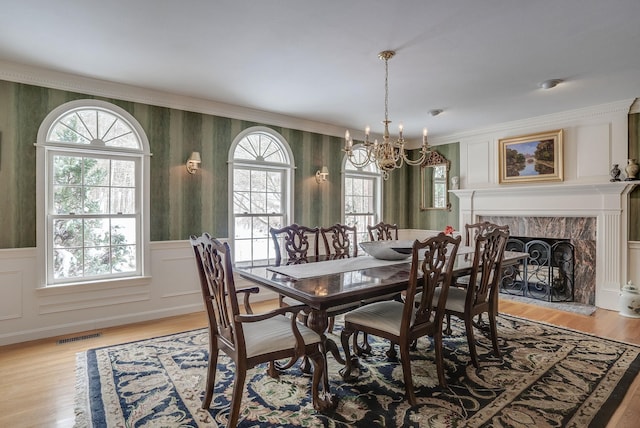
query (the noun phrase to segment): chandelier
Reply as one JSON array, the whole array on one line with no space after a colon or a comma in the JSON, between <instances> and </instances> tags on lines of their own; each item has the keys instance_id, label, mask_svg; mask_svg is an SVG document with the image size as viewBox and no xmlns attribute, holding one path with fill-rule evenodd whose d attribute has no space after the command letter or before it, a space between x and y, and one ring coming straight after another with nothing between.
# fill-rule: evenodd
<instances>
[{"instance_id":1,"label":"chandelier","mask_svg":"<svg viewBox=\"0 0 640 428\"><path fill-rule=\"evenodd\" d=\"M427 129L423 128L423 139L420 151L420 156L416 159L410 159L405 149L405 141L403 137L403 123L399 124L398 140L392 141L389 134L389 125L391 122L388 117L388 60L395 56L395 51L386 50L379 53L377 56L385 62L385 108L383 124L384 124L383 140L380 144L377 139L371 142L369 138L370 129L367 125L365 129L365 139L362 145L365 151L366 155L362 156L356 154L353 149L353 141L348 130L345 133L345 146L343 150L346 154L350 162L357 168L362 168L374 162L381 172L384 180L388 180L389 172L397 168L401 168L405 163L412 166L421 165L427 157L430 151L427 141Z\"/></svg>"}]
</instances>

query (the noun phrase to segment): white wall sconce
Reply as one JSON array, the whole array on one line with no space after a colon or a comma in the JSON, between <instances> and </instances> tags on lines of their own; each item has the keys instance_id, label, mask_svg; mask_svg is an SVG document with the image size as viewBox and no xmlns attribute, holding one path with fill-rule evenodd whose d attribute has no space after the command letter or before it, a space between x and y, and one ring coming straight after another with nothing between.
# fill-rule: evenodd
<instances>
[{"instance_id":1,"label":"white wall sconce","mask_svg":"<svg viewBox=\"0 0 640 428\"><path fill-rule=\"evenodd\" d=\"M195 174L198 170L201 162L201 157L199 152L192 152L186 163L186 167L187 171L191 174Z\"/></svg>"},{"instance_id":2,"label":"white wall sconce","mask_svg":"<svg viewBox=\"0 0 640 428\"><path fill-rule=\"evenodd\" d=\"M316 171L315 175L317 183L319 183L326 182L329 174L328 168L324 165L321 170Z\"/></svg>"}]
</instances>

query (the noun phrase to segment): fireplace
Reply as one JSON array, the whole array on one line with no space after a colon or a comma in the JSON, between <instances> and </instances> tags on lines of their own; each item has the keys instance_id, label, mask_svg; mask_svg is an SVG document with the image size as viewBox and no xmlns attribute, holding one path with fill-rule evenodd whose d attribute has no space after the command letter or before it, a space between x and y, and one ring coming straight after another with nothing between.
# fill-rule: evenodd
<instances>
[{"instance_id":1,"label":"fireplace","mask_svg":"<svg viewBox=\"0 0 640 428\"><path fill-rule=\"evenodd\" d=\"M460 199L460 225L482 221L509 225L511 236L566 240L574 247L574 301L617 311L620 289L627 272L627 205L628 193L634 188L633 184L622 182L612 183L578 184L555 184L528 186L507 186L495 188L451 190Z\"/></svg>"},{"instance_id":2,"label":"fireplace","mask_svg":"<svg viewBox=\"0 0 640 428\"><path fill-rule=\"evenodd\" d=\"M596 217L578 217L542 216L538 217L520 216L516 217L496 216L479 216L479 221L487 221L497 224L509 226L510 236L522 237L524 241L529 242L532 238L540 241L553 243L559 241L565 241L573 247L573 301L586 304L595 305L596 297L596 241L597 221ZM532 254L532 263L536 263L542 257L536 254ZM539 247L534 247L527 252L539 251ZM543 282L542 278L534 282Z\"/></svg>"},{"instance_id":3,"label":"fireplace","mask_svg":"<svg viewBox=\"0 0 640 428\"><path fill-rule=\"evenodd\" d=\"M569 239L558 239L519 237L511 236L507 243L506 249L510 251L525 252L529 254L529 258L524 260L520 263L506 268L499 289L500 293L525 297L550 302L574 302L575 268L575 248Z\"/></svg>"}]
</instances>

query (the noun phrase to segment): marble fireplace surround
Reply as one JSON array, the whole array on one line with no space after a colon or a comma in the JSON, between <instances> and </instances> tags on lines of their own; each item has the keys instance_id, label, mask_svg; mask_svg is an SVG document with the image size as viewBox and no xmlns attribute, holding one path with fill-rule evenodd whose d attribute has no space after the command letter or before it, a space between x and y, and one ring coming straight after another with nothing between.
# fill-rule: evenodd
<instances>
[{"instance_id":1,"label":"marble fireplace surround","mask_svg":"<svg viewBox=\"0 0 640 428\"><path fill-rule=\"evenodd\" d=\"M555 238L570 239L575 248L575 301L617 311L620 289L626 280L628 270L627 243L627 216L628 194L636 184L626 182L579 184L555 184L524 186L507 186L496 188L451 190L460 200L460 225L481 221L489 221L501 224L508 224L512 235L542 238Z\"/></svg>"}]
</instances>

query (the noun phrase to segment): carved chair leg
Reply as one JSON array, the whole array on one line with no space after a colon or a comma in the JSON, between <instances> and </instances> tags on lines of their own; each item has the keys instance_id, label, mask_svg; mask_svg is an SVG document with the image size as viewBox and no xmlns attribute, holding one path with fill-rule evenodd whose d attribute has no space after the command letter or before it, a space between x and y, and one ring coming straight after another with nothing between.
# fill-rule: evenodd
<instances>
[{"instance_id":1,"label":"carved chair leg","mask_svg":"<svg viewBox=\"0 0 640 428\"><path fill-rule=\"evenodd\" d=\"M390 341L390 346L387 352L386 353L387 356L389 361L397 361L397 351L396 353L395 343L391 342Z\"/></svg>"},{"instance_id":2,"label":"carved chair leg","mask_svg":"<svg viewBox=\"0 0 640 428\"><path fill-rule=\"evenodd\" d=\"M444 372L443 347L442 336L442 332L436 331L433 337L436 367L440 386L442 388L446 388L446 380Z\"/></svg>"},{"instance_id":3,"label":"carved chair leg","mask_svg":"<svg viewBox=\"0 0 640 428\"><path fill-rule=\"evenodd\" d=\"M270 361L268 367L267 372L268 374L271 378L278 379L280 374L280 370L278 369L276 364L274 361Z\"/></svg>"},{"instance_id":4,"label":"carved chair leg","mask_svg":"<svg viewBox=\"0 0 640 428\"><path fill-rule=\"evenodd\" d=\"M405 385L406 397L409 402L412 406L416 406L416 399L413 385L412 381L411 368L411 364L409 352L409 348L408 344L400 345L401 361L403 372L403 376Z\"/></svg>"},{"instance_id":5,"label":"carved chair leg","mask_svg":"<svg viewBox=\"0 0 640 428\"><path fill-rule=\"evenodd\" d=\"M334 328L335 320L333 316L331 317L329 317L328 322L327 332L330 333L332 333Z\"/></svg>"},{"instance_id":6,"label":"carved chair leg","mask_svg":"<svg viewBox=\"0 0 640 428\"><path fill-rule=\"evenodd\" d=\"M489 325L494 354L496 357L501 358L501 353L498 344L498 340L496 318L496 313L492 311L489 314Z\"/></svg>"},{"instance_id":7,"label":"carved chair leg","mask_svg":"<svg viewBox=\"0 0 640 428\"><path fill-rule=\"evenodd\" d=\"M479 367L478 360L475 343L475 337L474 337L472 317L468 315L465 319L465 327L466 331L469 350L470 355L473 366L477 368Z\"/></svg>"},{"instance_id":8,"label":"carved chair leg","mask_svg":"<svg viewBox=\"0 0 640 428\"><path fill-rule=\"evenodd\" d=\"M417 342L418 342L416 338L415 340L413 340L410 346L410 350L413 351L417 351Z\"/></svg>"},{"instance_id":9,"label":"carved chair leg","mask_svg":"<svg viewBox=\"0 0 640 428\"><path fill-rule=\"evenodd\" d=\"M215 384L215 378L217 365L218 351L217 347L214 345L210 345L210 354L208 363L206 384L205 387L205 396L202 405L202 409L208 409L211 403L213 395ZM215 338L214 338L211 343L215 342Z\"/></svg>"},{"instance_id":10,"label":"carved chair leg","mask_svg":"<svg viewBox=\"0 0 640 428\"><path fill-rule=\"evenodd\" d=\"M451 323L451 316L450 314L446 314L446 324L447 324L445 329L444 332L446 335L450 335L452 334Z\"/></svg>"},{"instance_id":11,"label":"carved chair leg","mask_svg":"<svg viewBox=\"0 0 640 428\"><path fill-rule=\"evenodd\" d=\"M237 426L242 397L246 375L246 369L239 369L236 367L237 370L235 375L234 384L231 403L231 407L229 417L228 426Z\"/></svg>"},{"instance_id":12,"label":"carved chair leg","mask_svg":"<svg viewBox=\"0 0 640 428\"><path fill-rule=\"evenodd\" d=\"M362 347L357 342L357 338L360 332L356 332L354 336L353 341L354 352L359 356L371 354L372 349L368 341L368 335L366 332L362 332Z\"/></svg>"}]
</instances>

